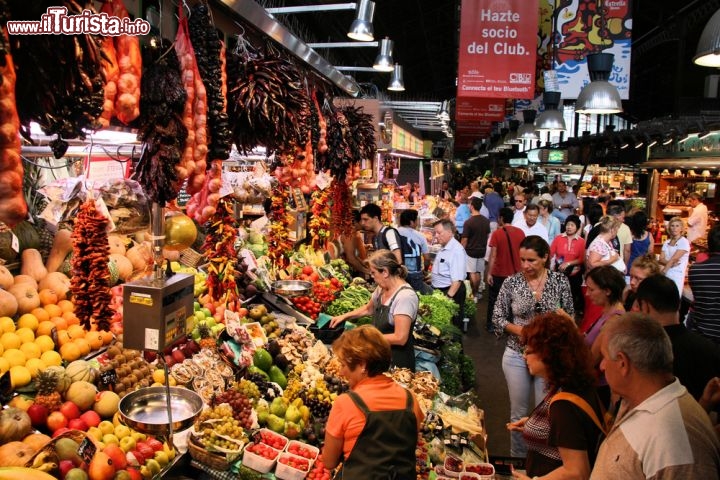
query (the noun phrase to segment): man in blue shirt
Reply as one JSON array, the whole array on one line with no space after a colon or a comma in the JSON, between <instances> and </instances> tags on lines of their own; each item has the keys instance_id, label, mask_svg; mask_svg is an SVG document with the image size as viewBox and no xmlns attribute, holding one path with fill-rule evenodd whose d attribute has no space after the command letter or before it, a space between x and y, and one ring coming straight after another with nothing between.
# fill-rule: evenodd
<instances>
[{"instance_id":1,"label":"man in blue shirt","mask_svg":"<svg viewBox=\"0 0 720 480\"><path fill-rule=\"evenodd\" d=\"M504 202L501 195L502 191L502 187L501 183L497 183L492 187L488 186L484 198L483 207L487 209L488 213L488 218L490 222L491 231L494 231L497 227L500 209L504 207Z\"/></svg>"},{"instance_id":2,"label":"man in blue shirt","mask_svg":"<svg viewBox=\"0 0 720 480\"><path fill-rule=\"evenodd\" d=\"M457 327L462 328L462 322L466 292L464 281L467 275L466 267L467 263L467 256L465 250L459 241L454 238L455 230L453 222L447 219L442 219L435 223L433 227L436 239L442 247L436 256L433 264L431 280L433 288L441 291L459 305L459 313L454 317L453 322Z\"/></svg>"}]
</instances>

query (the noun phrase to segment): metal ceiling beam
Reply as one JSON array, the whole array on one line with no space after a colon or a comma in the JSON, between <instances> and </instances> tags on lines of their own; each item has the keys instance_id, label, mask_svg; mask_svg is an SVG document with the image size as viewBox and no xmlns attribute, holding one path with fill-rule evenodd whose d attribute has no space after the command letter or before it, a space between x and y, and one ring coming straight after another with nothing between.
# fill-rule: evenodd
<instances>
[{"instance_id":1,"label":"metal ceiling beam","mask_svg":"<svg viewBox=\"0 0 720 480\"><path fill-rule=\"evenodd\" d=\"M276 20L268 11L252 0L217 0L243 18L251 25L267 35L341 89L353 97L358 95L361 89L355 81L335 68L326 60Z\"/></svg>"},{"instance_id":2,"label":"metal ceiling beam","mask_svg":"<svg viewBox=\"0 0 720 480\"><path fill-rule=\"evenodd\" d=\"M378 41L369 41L365 42L361 41L354 41L352 42L325 42L307 43L307 46L311 48L355 48L376 47L380 46Z\"/></svg>"},{"instance_id":3,"label":"metal ceiling beam","mask_svg":"<svg viewBox=\"0 0 720 480\"><path fill-rule=\"evenodd\" d=\"M288 7L266 8L266 11L272 14L288 14L299 13L344 10L355 10L358 5L354 2L350 3L316 5L311 5Z\"/></svg>"}]
</instances>

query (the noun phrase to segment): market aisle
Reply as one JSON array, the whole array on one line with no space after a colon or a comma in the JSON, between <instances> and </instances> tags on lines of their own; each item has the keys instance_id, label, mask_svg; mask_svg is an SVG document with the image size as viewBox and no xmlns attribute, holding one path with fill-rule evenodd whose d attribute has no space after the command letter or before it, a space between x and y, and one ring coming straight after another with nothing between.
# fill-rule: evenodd
<instances>
[{"instance_id":1,"label":"market aisle","mask_svg":"<svg viewBox=\"0 0 720 480\"><path fill-rule=\"evenodd\" d=\"M501 363L505 342L485 330L487 303L487 294L482 300L478 305L478 312L474 321L471 321L463 342L464 351L473 359L476 370L476 387L481 407L485 412L486 427L488 434L488 452L494 456L510 456L510 437L505 427L510 415L509 398Z\"/></svg>"}]
</instances>

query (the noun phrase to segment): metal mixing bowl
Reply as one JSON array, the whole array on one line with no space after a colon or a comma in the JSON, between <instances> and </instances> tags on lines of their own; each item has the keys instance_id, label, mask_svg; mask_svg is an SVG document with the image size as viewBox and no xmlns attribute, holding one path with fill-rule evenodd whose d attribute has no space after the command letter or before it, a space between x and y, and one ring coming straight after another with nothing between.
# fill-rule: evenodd
<instances>
[{"instance_id":1,"label":"metal mixing bowl","mask_svg":"<svg viewBox=\"0 0 720 480\"><path fill-rule=\"evenodd\" d=\"M271 286L273 292L286 297L295 297L309 294L312 287L312 283L307 281L297 280L282 280L273 282Z\"/></svg>"},{"instance_id":2,"label":"metal mixing bowl","mask_svg":"<svg viewBox=\"0 0 720 480\"><path fill-rule=\"evenodd\" d=\"M169 422L167 408L167 386L142 388L125 395L119 402L120 417L122 422L141 433L159 436L167 436L169 432ZM173 433L184 430L192 426L195 420L202 410L203 402L199 394L186 388L170 387L171 409L173 422L172 427Z\"/></svg>"}]
</instances>

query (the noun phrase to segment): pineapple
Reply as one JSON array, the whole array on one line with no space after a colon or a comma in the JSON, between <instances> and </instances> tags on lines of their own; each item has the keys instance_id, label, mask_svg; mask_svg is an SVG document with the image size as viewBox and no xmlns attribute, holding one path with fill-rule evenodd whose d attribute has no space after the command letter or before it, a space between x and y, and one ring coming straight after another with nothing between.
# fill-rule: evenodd
<instances>
[{"instance_id":1,"label":"pineapple","mask_svg":"<svg viewBox=\"0 0 720 480\"><path fill-rule=\"evenodd\" d=\"M43 405L51 412L59 409L61 404L62 399L60 394L57 390L58 377L56 372L50 371L41 371L37 378L38 392L35 398L34 402L38 404Z\"/></svg>"},{"instance_id":2,"label":"pineapple","mask_svg":"<svg viewBox=\"0 0 720 480\"><path fill-rule=\"evenodd\" d=\"M206 349L215 349L217 345L216 346L216 341L212 334L211 329L205 324L200 324L198 330L200 335L200 339L199 344L201 348Z\"/></svg>"}]
</instances>

